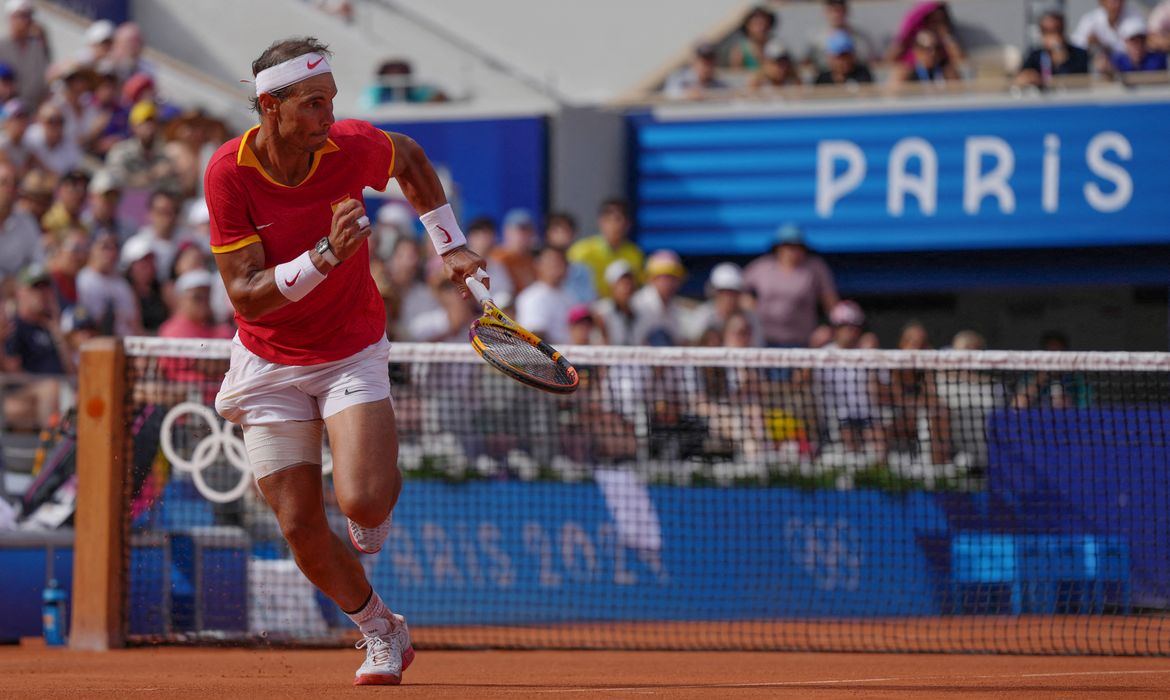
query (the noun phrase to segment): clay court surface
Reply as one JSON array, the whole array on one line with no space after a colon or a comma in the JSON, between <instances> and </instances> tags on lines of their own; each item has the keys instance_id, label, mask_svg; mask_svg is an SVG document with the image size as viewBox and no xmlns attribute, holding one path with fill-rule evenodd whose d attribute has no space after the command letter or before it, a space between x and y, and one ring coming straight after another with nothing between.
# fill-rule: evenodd
<instances>
[{"instance_id":1,"label":"clay court surface","mask_svg":"<svg viewBox=\"0 0 1170 700\"><path fill-rule=\"evenodd\" d=\"M1170 697L1170 658L1088 657L697 652L422 651L398 688L354 688L349 684L363 654L355 650L288 650L153 648L96 653L27 647L0 647L0 695L6 698L170 698L229 699L349 697L380 695L407 698L452 698L499 697L576 698L653 696L667 698L1163 698Z\"/></svg>"}]
</instances>

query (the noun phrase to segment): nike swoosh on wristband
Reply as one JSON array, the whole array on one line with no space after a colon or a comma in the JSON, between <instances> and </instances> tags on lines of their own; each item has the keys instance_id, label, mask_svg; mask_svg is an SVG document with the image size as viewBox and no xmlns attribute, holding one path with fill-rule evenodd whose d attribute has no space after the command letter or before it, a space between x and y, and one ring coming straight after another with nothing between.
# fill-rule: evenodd
<instances>
[{"instance_id":1,"label":"nike swoosh on wristband","mask_svg":"<svg viewBox=\"0 0 1170 700\"><path fill-rule=\"evenodd\" d=\"M309 61L307 59L307 66L310 71L314 69L325 59L322 57L315 62Z\"/></svg>"},{"instance_id":2,"label":"nike swoosh on wristband","mask_svg":"<svg viewBox=\"0 0 1170 700\"><path fill-rule=\"evenodd\" d=\"M301 271L298 271L291 280L287 278L284 280L286 285L290 287L295 284L301 273Z\"/></svg>"},{"instance_id":3,"label":"nike swoosh on wristband","mask_svg":"<svg viewBox=\"0 0 1170 700\"><path fill-rule=\"evenodd\" d=\"M452 239L451 235L445 228L441 226L436 227L445 234L446 238L442 243L447 244L451 243L453 239Z\"/></svg>"}]
</instances>

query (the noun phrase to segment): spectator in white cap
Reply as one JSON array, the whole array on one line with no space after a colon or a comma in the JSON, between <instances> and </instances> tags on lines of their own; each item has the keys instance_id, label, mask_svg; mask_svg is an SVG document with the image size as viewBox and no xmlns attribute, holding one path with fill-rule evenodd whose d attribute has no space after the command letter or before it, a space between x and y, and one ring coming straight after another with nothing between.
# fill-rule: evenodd
<instances>
[{"instance_id":1,"label":"spectator in white cap","mask_svg":"<svg viewBox=\"0 0 1170 700\"><path fill-rule=\"evenodd\" d=\"M386 201L378 208L370 244L371 250L375 257L382 261L388 260L399 237L419 237L414 228L417 217L406 201ZM492 276L493 289L497 280Z\"/></svg>"},{"instance_id":2,"label":"spectator in white cap","mask_svg":"<svg viewBox=\"0 0 1170 700\"><path fill-rule=\"evenodd\" d=\"M601 299L593 305L594 312L602 322L605 335L608 343L614 345L634 345L637 315L632 306L632 300L638 285L634 270L630 263L624 259L615 259L604 270L604 280L610 296Z\"/></svg>"},{"instance_id":3,"label":"spectator in white cap","mask_svg":"<svg viewBox=\"0 0 1170 700\"><path fill-rule=\"evenodd\" d=\"M170 338L232 338L233 332L229 326L215 323L211 302L211 291L214 280L212 274L204 269L196 269L182 273L175 282L173 290L174 298L174 309L170 316L159 328L159 336Z\"/></svg>"},{"instance_id":4,"label":"spectator in white cap","mask_svg":"<svg viewBox=\"0 0 1170 700\"><path fill-rule=\"evenodd\" d=\"M87 265L77 275L77 288L79 304L85 308L90 318L96 321L103 334L123 336L141 334L142 330L138 301L127 280L118 273L119 247L117 238L111 233L104 233L95 237Z\"/></svg>"},{"instance_id":5,"label":"spectator in white cap","mask_svg":"<svg viewBox=\"0 0 1170 700\"><path fill-rule=\"evenodd\" d=\"M744 275L747 290L755 296L756 302L754 310L760 322L766 343L773 347L806 347L817 322L818 304L826 313L836 305L838 297L834 282L828 267L819 257L810 254L806 246L803 231L796 224L785 224L778 231L772 251L749 264Z\"/></svg>"},{"instance_id":6,"label":"spectator in white cap","mask_svg":"<svg viewBox=\"0 0 1170 700\"><path fill-rule=\"evenodd\" d=\"M123 244L120 257L121 266L135 296L139 307L139 317L145 330L155 332L170 314L164 298L162 281L166 276L158 273L158 255L149 240L136 235Z\"/></svg>"},{"instance_id":7,"label":"spectator in white cap","mask_svg":"<svg viewBox=\"0 0 1170 700\"><path fill-rule=\"evenodd\" d=\"M96 67L108 59L112 49L115 26L111 21L104 19L99 19L90 24L85 33L86 47L79 52L79 59L88 65Z\"/></svg>"},{"instance_id":8,"label":"spectator in white cap","mask_svg":"<svg viewBox=\"0 0 1170 700\"><path fill-rule=\"evenodd\" d=\"M210 251L210 214L205 199L196 197L190 204L185 218L186 230L182 232L182 241L196 244L201 250Z\"/></svg>"},{"instance_id":9,"label":"spectator in white cap","mask_svg":"<svg viewBox=\"0 0 1170 700\"><path fill-rule=\"evenodd\" d=\"M689 315L687 337L692 342L698 342L709 330L722 334L725 325L733 315L742 314L751 326L750 346L763 346L763 336L758 323L753 314L746 310L750 301L746 294L746 288L742 270L738 265L730 262L724 262L715 266L708 277L707 286L708 301L694 309Z\"/></svg>"},{"instance_id":10,"label":"spectator in white cap","mask_svg":"<svg viewBox=\"0 0 1170 700\"><path fill-rule=\"evenodd\" d=\"M0 62L10 66L15 72L19 87L19 96L28 105L39 105L49 90L45 74L51 63L51 53L43 27L34 20L34 6L31 0L7 0L5 6L8 22L8 35L0 40Z\"/></svg>"},{"instance_id":11,"label":"spectator in white cap","mask_svg":"<svg viewBox=\"0 0 1170 700\"><path fill-rule=\"evenodd\" d=\"M1167 54L1161 51L1151 51L1148 45L1148 31L1146 23L1142 18L1136 17L1123 20L1119 29L1119 33L1125 45L1124 51L1112 55L1112 67L1116 74L1152 71L1167 71Z\"/></svg>"},{"instance_id":12,"label":"spectator in white cap","mask_svg":"<svg viewBox=\"0 0 1170 700\"><path fill-rule=\"evenodd\" d=\"M678 291L687 273L677 254L669 250L659 250L647 258L645 269L646 285L634 295L631 304L637 316L635 335L635 344L668 345L678 345L685 341L688 311L678 299Z\"/></svg>"},{"instance_id":13,"label":"spectator in white cap","mask_svg":"<svg viewBox=\"0 0 1170 700\"><path fill-rule=\"evenodd\" d=\"M90 180L88 190L88 207L81 213L81 222L94 238L105 233L112 233L120 243L134 235L134 228L129 222L119 217L118 212L121 199L121 188L109 170L102 169L95 172Z\"/></svg>"}]
</instances>

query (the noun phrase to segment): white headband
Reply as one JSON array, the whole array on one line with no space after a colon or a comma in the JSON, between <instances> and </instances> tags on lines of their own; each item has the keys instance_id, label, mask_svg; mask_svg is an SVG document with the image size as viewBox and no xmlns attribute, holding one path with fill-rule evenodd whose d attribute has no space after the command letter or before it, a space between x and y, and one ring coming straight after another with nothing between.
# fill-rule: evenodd
<instances>
[{"instance_id":1,"label":"white headband","mask_svg":"<svg viewBox=\"0 0 1170 700\"><path fill-rule=\"evenodd\" d=\"M279 90L317 75L332 73L331 68L326 56L314 53L307 53L260 71L255 78L256 92L257 96Z\"/></svg>"}]
</instances>

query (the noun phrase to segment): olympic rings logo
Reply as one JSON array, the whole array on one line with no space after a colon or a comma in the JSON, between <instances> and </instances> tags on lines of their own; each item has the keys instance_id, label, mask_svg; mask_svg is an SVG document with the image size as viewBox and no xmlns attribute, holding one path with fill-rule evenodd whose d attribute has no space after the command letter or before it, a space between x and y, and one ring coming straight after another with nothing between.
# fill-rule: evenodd
<instances>
[{"instance_id":1,"label":"olympic rings logo","mask_svg":"<svg viewBox=\"0 0 1170 700\"><path fill-rule=\"evenodd\" d=\"M220 419L213 409L200 403L187 401L179 403L172 407L164 417L160 431L160 443L163 454L176 470L190 474L197 489L208 501L224 504L234 502L245 494L251 480L251 471L243 439L237 432L237 426ZM204 471L224 460L239 473L237 483L229 490L219 491L207 482ZM189 418L179 425L182 433L191 434L201 421L209 432L196 442L188 457L183 455L176 447L176 425L181 418ZM332 471L332 456L326 451L323 455L323 472L327 474Z\"/></svg>"}]
</instances>

